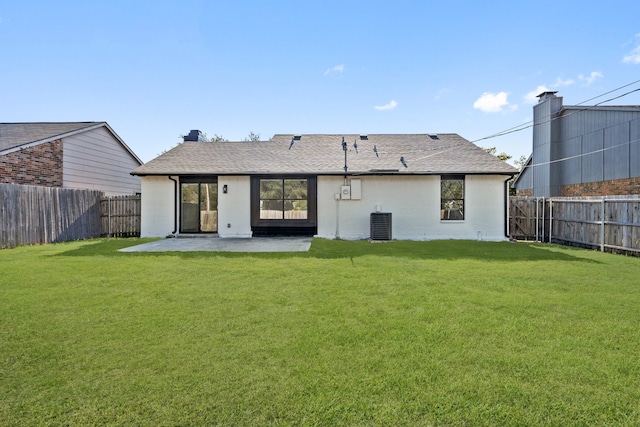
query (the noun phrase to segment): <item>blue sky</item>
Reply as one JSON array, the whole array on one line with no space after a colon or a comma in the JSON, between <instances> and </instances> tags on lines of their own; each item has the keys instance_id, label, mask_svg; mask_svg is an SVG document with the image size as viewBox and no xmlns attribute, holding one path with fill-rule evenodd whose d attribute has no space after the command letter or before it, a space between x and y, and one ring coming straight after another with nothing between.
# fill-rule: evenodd
<instances>
[{"instance_id":1,"label":"blue sky","mask_svg":"<svg viewBox=\"0 0 640 427\"><path fill-rule=\"evenodd\" d=\"M145 162L179 142L179 136L195 129L240 141L252 131L267 140L275 133L458 133L472 142L531 120L534 95L545 89L558 91L567 105L574 105L640 79L640 3L636 0L612 0L607 2L563 1L332 1L205 1L67 0L63 2L0 0L0 122L67 121L106 121ZM531 153L531 128L511 135L476 142L479 146L496 148L517 158ZM615 100L611 104L640 105L640 91ZM591 102L597 102L640 88L638 83Z\"/></svg>"}]
</instances>

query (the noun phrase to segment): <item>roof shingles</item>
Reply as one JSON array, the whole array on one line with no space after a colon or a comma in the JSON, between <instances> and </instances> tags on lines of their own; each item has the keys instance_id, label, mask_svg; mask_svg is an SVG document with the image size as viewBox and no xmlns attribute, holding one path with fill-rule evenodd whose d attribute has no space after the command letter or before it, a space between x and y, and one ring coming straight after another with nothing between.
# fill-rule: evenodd
<instances>
[{"instance_id":1,"label":"roof shingles","mask_svg":"<svg viewBox=\"0 0 640 427\"><path fill-rule=\"evenodd\" d=\"M6 150L23 145L54 138L72 132L96 125L103 122L70 122L48 123L41 123L36 122L32 123L0 123L0 151Z\"/></svg>"},{"instance_id":2,"label":"roof shingles","mask_svg":"<svg viewBox=\"0 0 640 427\"><path fill-rule=\"evenodd\" d=\"M347 144L347 165L349 174L395 173L400 174L439 174L466 173L514 175L516 169L456 134L438 134L438 139L434 139L428 134L369 134L367 140L360 139L360 134L305 134L291 146L292 134L277 134L270 141L254 142L186 142L132 171L136 175L223 175L292 174L337 175L344 174L344 152L342 148L342 137ZM405 160L406 168L400 160L401 156ZM354 141L358 146L356 152Z\"/></svg>"}]
</instances>

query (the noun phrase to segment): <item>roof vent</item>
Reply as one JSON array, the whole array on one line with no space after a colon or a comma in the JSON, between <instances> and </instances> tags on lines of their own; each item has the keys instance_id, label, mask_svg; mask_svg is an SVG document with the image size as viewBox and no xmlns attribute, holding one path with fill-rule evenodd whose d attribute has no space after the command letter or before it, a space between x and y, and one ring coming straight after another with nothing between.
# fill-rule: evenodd
<instances>
[{"instance_id":1,"label":"roof vent","mask_svg":"<svg viewBox=\"0 0 640 427\"><path fill-rule=\"evenodd\" d=\"M439 140L439 138L437 134L429 134L429 137L433 140Z\"/></svg>"},{"instance_id":2,"label":"roof vent","mask_svg":"<svg viewBox=\"0 0 640 427\"><path fill-rule=\"evenodd\" d=\"M301 139L301 135L294 135L293 138L294 141L300 141Z\"/></svg>"},{"instance_id":3,"label":"roof vent","mask_svg":"<svg viewBox=\"0 0 640 427\"><path fill-rule=\"evenodd\" d=\"M360 135L360 140L368 140L368 135Z\"/></svg>"}]
</instances>

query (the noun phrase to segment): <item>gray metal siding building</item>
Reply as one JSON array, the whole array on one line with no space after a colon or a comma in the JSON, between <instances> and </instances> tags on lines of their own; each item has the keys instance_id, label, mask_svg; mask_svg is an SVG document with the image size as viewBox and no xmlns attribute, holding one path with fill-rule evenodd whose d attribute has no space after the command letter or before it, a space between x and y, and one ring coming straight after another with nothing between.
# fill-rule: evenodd
<instances>
[{"instance_id":1,"label":"gray metal siding building","mask_svg":"<svg viewBox=\"0 0 640 427\"><path fill-rule=\"evenodd\" d=\"M610 181L627 180L640 177L640 106L562 106L562 97L555 96L555 92L546 92L539 95L540 101L534 108L533 153L514 185L517 191L530 190L534 197L552 197L570 195L579 195L581 185L591 183ZM635 188L624 190L626 194L633 193ZM636 188L634 194L640 194L640 188Z\"/></svg>"}]
</instances>

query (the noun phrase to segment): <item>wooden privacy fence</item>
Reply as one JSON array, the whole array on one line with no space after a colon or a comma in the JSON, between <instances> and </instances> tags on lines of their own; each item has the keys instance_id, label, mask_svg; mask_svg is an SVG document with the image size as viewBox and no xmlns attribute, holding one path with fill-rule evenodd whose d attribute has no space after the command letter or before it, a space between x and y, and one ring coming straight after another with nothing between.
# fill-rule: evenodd
<instances>
[{"instance_id":1,"label":"wooden privacy fence","mask_svg":"<svg viewBox=\"0 0 640 427\"><path fill-rule=\"evenodd\" d=\"M10 248L23 245L51 243L92 238L100 236L101 232L100 215L100 202L102 195L101 191L85 190L80 190L8 184L0 184L0 248Z\"/></svg>"},{"instance_id":2,"label":"wooden privacy fence","mask_svg":"<svg viewBox=\"0 0 640 427\"><path fill-rule=\"evenodd\" d=\"M125 196L114 196L102 198L100 212L101 212L102 236L113 237L139 237L141 228L141 197L138 195L129 195Z\"/></svg>"},{"instance_id":3,"label":"wooden privacy fence","mask_svg":"<svg viewBox=\"0 0 640 427\"><path fill-rule=\"evenodd\" d=\"M510 202L510 218L509 225L511 237L520 240L532 240L596 248L602 251L619 252L640 255L640 196L609 196L607 197L560 198L543 198L511 197Z\"/></svg>"},{"instance_id":4,"label":"wooden privacy fence","mask_svg":"<svg viewBox=\"0 0 640 427\"><path fill-rule=\"evenodd\" d=\"M509 224L509 237L520 240L548 241L549 231L549 200L541 197L510 197Z\"/></svg>"},{"instance_id":5,"label":"wooden privacy fence","mask_svg":"<svg viewBox=\"0 0 640 427\"><path fill-rule=\"evenodd\" d=\"M576 198L550 199L550 241L589 247L596 247L603 251L631 253L640 256L640 197L633 197L624 196L620 197L586 198Z\"/></svg>"},{"instance_id":6,"label":"wooden privacy fence","mask_svg":"<svg viewBox=\"0 0 640 427\"><path fill-rule=\"evenodd\" d=\"M140 214L141 200L140 195L104 197L103 192L92 190L83 190L9 184L0 184L0 249L11 248L24 245L43 244L94 238L102 236L117 237L140 237Z\"/></svg>"}]
</instances>

